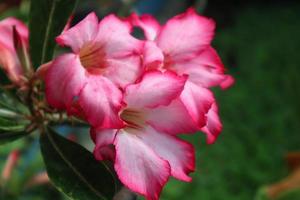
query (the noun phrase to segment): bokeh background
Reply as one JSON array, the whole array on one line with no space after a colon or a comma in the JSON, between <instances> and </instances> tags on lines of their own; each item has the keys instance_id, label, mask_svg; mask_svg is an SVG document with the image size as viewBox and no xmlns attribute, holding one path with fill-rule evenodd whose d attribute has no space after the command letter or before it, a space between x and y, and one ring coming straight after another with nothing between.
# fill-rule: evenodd
<instances>
[{"instance_id":1,"label":"bokeh background","mask_svg":"<svg viewBox=\"0 0 300 200\"><path fill-rule=\"evenodd\" d=\"M235 85L226 91L215 88L216 97L219 103L221 118L224 126L224 130L214 145L206 145L204 134L200 133L185 138L194 144L197 150L197 170L192 175L193 179L192 183L185 183L172 179L162 192L161 200L257 200L268 199L264 191L267 186L279 181L290 174L288 166L285 158L288 153L300 151L300 38L300 1L282 0L180 0L80 0L75 15L75 22L81 19L91 11L96 11L100 17L112 12L126 17L132 11L140 13L149 13L154 15L163 23L169 18L184 11L191 6L195 6L198 11L204 15L213 18L217 23L217 29L213 45L219 53L227 69L227 73L232 74L236 80ZM0 171L11 149L21 149L22 155L21 160L18 164L9 186L12 191L11 199L32 200L46 199L57 200L66 198L61 196L50 185L41 185L25 189L20 186L37 173L43 172L43 166L39 150L39 143L32 138L17 141L11 144L0 146ZM0 18L15 16L26 21L29 7L29 1L8 0L10 1L0 1ZM78 140L88 146L84 140L88 138L84 129L78 131L65 127L59 127L61 132L77 134ZM276 198L282 200L300 200L300 191L294 190ZM21 194L18 198L12 194Z\"/></svg>"}]
</instances>

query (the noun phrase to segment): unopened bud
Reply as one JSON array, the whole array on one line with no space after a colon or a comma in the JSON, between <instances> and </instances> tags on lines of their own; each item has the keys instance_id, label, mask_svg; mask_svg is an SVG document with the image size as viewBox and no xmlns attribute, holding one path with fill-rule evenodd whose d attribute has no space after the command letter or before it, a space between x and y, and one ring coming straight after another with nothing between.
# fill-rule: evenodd
<instances>
[{"instance_id":1,"label":"unopened bud","mask_svg":"<svg viewBox=\"0 0 300 200\"><path fill-rule=\"evenodd\" d=\"M32 75L33 69L32 69L30 60L29 56L28 47L20 34L17 29L16 26L13 26L13 41L14 47L16 51L18 57L23 70L26 77L30 77Z\"/></svg>"}]
</instances>

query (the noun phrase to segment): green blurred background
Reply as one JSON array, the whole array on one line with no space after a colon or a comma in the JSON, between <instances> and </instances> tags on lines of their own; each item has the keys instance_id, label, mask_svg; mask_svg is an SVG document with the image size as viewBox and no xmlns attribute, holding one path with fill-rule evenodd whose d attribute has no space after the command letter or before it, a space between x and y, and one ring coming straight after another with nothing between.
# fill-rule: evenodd
<instances>
[{"instance_id":1,"label":"green blurred background","mask_svg":"<svg viewBox=\"0 0 300 200\"><path fill-rule=\"evenodd\" d=\"M284 158L289 151L300 151L300 121L300 67L300 1L278 0L269 1L257 0L248 1L244 0L180 0L144 0L128 1L106 0L100 1L92 0L80 2L74 19L78 21L90 11L95 9L100 17L111 12L118 13L125 16L132 11L136 11L140 13L150 13L158 17L162 23L170 17L183 11L190 6L196 6L198 11L216 20L217 24L216 36L213 45L219 53L230 74L234 76L236 80L235 85L226 91L222 91L218 88L214 89L219 103L221 118L224 126L224 130L214 145L205 145L205 136L201 133L185 138L193 143L197 150L197 171L192 174L193 182L185 183L172 179L163 190L161 200L264 200L262 188L283 178L289 174L288 168ZM26 161L19 165L10 187L18 188L18 184L33 174L42 170L42 164L38 150L38 143L37 146L23 152ZM61 199L50 186L42 186L25 192L19 189L14 189L22 196L16 199ZM24 148L28 142L33 146L34 142L22 140L0 147L0 171L9 151L15 148ZM0 14L0 18L13 15L26 20L28 9L28 2L21 3L21 9L17 7L4 11ZM282 200L300 200L300 192L293 192L278 198ZM78 137L87 137L81 132Z\"/></svg>"}]
</instances>

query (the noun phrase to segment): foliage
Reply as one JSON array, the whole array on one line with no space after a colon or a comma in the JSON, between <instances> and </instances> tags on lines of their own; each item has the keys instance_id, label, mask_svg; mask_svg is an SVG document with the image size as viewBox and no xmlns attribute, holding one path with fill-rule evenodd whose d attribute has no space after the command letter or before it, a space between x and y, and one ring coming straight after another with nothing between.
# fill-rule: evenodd
<instances>
[{"instance_id":1,"label":"foliage","mask_svg":"<svg viewBox=\"0 0 300 200\"><path fill-rule=\"evenodd\" d=\"M53 55L55 44L54 38L61 32L75 7L77 0L46 0L42 1L38 0L32 0L31 5L29 21L30 37L30 48L32 64L36 68L45 63L51 60Z\"/></svg>"},{"instance_id":2,"label":"foliage","mask_svg":"<svg viewBox=\"0 0 300 200\"><path fill-rule=\"evenodd\" d=\"M70 141L60 136L53 130L50 128L42 134L40 142L42 153L48 174L50 178L60 191L65 193L73 199L97 199L102 200L111 199L117 191L116 179L106 164L97 162L91 153L76 143Z\"/></svg>"}]
</instances>

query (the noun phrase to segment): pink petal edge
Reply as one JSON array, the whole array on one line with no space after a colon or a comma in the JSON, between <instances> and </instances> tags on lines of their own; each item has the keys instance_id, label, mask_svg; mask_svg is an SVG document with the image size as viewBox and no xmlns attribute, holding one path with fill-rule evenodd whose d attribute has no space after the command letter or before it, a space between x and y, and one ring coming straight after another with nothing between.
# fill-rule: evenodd
<instances>
[{"instance_id":1,"label":"pink petal edge","mask_svg":"<svg viewBox=\"0 0 300 200\"><path fill-rule=\"evenodd\" d=\"M127 133L123 130L118 133L114 142L116 149L115 169L121 182L130 189L135 192L145 196L147 200L158 200L160 194L163 187L167 182L170 175L170 166L168 162L160 158L156 155L154 151L141 141L135 134Z\"/></svg>"}]
</instances>

